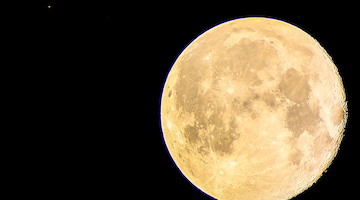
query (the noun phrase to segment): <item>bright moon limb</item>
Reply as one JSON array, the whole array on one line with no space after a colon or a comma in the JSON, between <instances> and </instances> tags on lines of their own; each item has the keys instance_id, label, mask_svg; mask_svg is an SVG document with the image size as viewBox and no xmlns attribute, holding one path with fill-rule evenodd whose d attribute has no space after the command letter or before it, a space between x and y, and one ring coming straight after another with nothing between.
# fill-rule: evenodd
<instances>
[{"instance_id":1,"label":"bright moon limb","mask_svg":"<svg viewBox=\"0 0 360 200\"><path fill-rule=\"evenodd\" d=\"M161 103L161 119L164 138L168 149L177 166L189 181L205 193L217 199L226 200L240 199L245 200L273 200L290 199L308 188L320 178L322 174L331 163L337 152L342 139L347 117L347 108L344 88L337 68L330 57L317 41L299 28L279 20L263 18L242 18L221 24L207 31L194 40L181 54L173 65L164 85Z\"/></svg>"}]
</instances>

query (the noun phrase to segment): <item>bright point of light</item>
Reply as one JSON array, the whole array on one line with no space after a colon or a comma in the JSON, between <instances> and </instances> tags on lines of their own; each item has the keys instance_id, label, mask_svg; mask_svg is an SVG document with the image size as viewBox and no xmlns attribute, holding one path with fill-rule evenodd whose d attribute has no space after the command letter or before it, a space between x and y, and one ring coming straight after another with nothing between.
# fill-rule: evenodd
<instances>
[{"instance_id":1,"label":"bright point of light","mask_svg":"<svg viewBox=\"0 0 360 200\"><path fill-rule=\"evenodd\" d=\"M234 92L234 88L228 88L227 91L229 94L233 94Z\"/></svg>"}]
</instances>

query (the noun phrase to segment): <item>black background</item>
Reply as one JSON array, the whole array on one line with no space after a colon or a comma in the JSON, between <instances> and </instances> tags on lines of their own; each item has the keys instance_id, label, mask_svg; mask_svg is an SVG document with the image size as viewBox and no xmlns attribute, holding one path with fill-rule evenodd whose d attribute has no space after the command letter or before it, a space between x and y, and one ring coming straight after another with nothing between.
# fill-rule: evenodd
<instances>
[{"instance_id":1,"label":"black background","mask_svg":"<svg viewBox=\"0 0 360 200\"><path fill-rule=\"evenodd\" d=\"M22 171L21 186L36 186L25 194L48 197L81 197L124 198L126 194L131 199L213 199L197 189L184 178L176 167L168 153L162 137L159 110L161 93L166 76L177 57L190 42L211 27L232 19L253 16L270 17L282 20L298 26L318 40L332 57L343 79L347 95L349 115L345 136L338 154L330 168L315 185L294 199L298 200L323 199L355 199L358 186L358 146L359 137L356 125L358 121L357 70L360 62L359 55L359 16L356 11L356 5L332 5L312 7L316 5L294 2L280 5L257 3L253 5L240 3L206 2L197 4L184 2L142 2L124 3L117 1L54 1L29 2L29 7L14 16L18 23L8 23L16 30L8 36L11 43L5 56L12 61L10 67L13 80L12 84L18 87L14 101L18 105L21 118L28 122L23 126L32 133L21 137L22 142L33 141L26 151L21 153L19 171Z\"/></svg>"}]
</instances>

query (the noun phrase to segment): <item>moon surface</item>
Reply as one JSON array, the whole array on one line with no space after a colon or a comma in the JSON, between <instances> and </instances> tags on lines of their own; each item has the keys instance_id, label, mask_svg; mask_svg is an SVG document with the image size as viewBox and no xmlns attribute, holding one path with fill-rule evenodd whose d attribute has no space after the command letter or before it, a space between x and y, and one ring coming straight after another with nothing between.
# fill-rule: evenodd
<instances>
[{"instance_id":1,"label":"moon surface","mask_svg":"<svg viewBox=\"0 0 360 200\"><path fill-rule=\"evenodd\" d=\"M168 75L163 90L161 102L161 121L164 139L171 156L184 176L200 190L217 199L226 200L273 200L290 199L308 188L319 179L322 174L331 163L337 152L342 139L347 117L347 109L345 93L341 78L336 67L331 58L316 40L300 29L283 21L265 18L242 18L221 24L207 31L190 43L177 59Z\"/></svg>"}]
</instances>

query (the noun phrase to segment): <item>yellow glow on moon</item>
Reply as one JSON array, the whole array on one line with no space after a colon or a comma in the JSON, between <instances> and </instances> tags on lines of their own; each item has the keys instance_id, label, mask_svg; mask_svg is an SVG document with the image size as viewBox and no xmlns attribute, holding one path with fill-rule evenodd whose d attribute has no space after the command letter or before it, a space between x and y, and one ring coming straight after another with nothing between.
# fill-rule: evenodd
<instances>
[{"instance_id":1,"label":"yellow glow on moon","mask_svg":"<svg viewBox=\"0 0 360 200\"><path fill-rule=\"evenodd\" d=\"M331 163L338 150L342 138L347 116L347 108L344 89L337 69L330 57L315 39L300 29L282 21L264 18L243 18L221 24L207 31L194 40L179 56L168 75L163 91L161 103L161 119L164 138L168 149L174 161L186 178L202 191L217 199L226 200L269 200L290 199L310 187L322 174Z\"/></svg>"}]
</instances>

